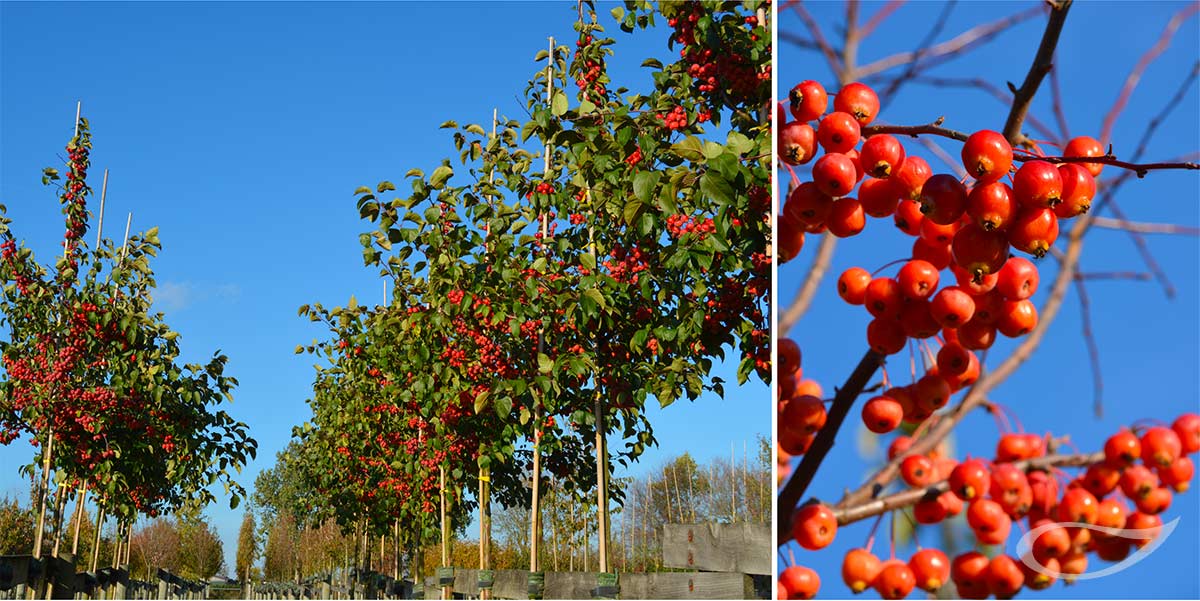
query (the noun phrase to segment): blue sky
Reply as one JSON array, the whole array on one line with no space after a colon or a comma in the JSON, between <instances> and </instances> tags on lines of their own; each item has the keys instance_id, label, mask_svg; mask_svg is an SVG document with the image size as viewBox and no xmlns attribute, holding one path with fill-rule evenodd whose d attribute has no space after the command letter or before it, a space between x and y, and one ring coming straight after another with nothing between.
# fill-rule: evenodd
<instances>
[{"instance_id":1,"label":"blue sky","mask_svg":"<svg viewBox=\"0 0 1200 601\"><path fill-rule=\"evenodd\" d=\"M550 35L573 45L574 3L387 3L334 5L326 3L89 3L57 4L0 2L0 202L7 205L17 233L44 258L51 256L63 229L54 192L39 185L41 168L54 164L71 134L76 99L81 99L94 133L93 185L98 191L102 169L110 169L105 235L119 238L127 212L132 211L134 232L158 225L164 250L154 265L159 285L156 305L181 335L186 360L200 360L219 348L230 357L228 372L240 380L230 414L247 423L260 444L259 456L239 480L248 487L289 439L291 426L307 419L313 361L292 351L325 332L295 315L304 303L344 304L353 293L362 302L380 302L383 284L362 262L358 234L369 229L357 217L352 190L387 179L398 181L410 167L429 169L454 152L448 135L436 127L446 119L487 124L494 106L513 119L525 117L520 92L538 66L531 60ZM634 474L686 450L702 460L725 456L770 430L771 406L766 385L729 388L724 400L709 396L651 412L661 447L647 452ZM627 36L613 28L620 43L611 69L615 80L645 90L651 79L638 65L648 56L668 57L664 32ZM17 476L17 466L29 461L31 447L19 441L0 449L0 493L26 495L28 484ZM214 505L207 512L225 541L227 560L231 565L241 512ZM735 364L720 373L733 383Z\"/></svg>"},{"instance_id":2,"label":"blue sky","mask_svg":"<svg viewBox=\"0 0 1200 601\"><path fill-rule=\"evenodd\" d=\"M1154 282L1094 281L1088 285L1104 380L1104 418L1093 417L1091 373L1083 340L1078 298L1073 291L1033 359L990 397L1014 409L1028 431L1068 433L1082 450L1096 450L1120 426L1145 417L1173 420L1180 413L1199 410L1200 382L1196 376L1200 353L1196 335L1200 327L1200 244L1195 237L1149 236L1149 246L1178 291L1170 300ZM1131 68L1183 3L1090 2L1073 5L1058 47L1065 107L1072 135L1098 135L1101 122ZM863 354L868 314L860 307L850 307L837 298L834 280L844 269L856 265L872 270L909 254L911 239L895 230L891 220L870 220L863 235L839 243L830 271L807 316L790 333L804 349L804 372L830 390L843 381ZM1200 593L1195 566L1200 564L1200 545L1197 536L1200 508L1194 491L1176 496L1166 518L1181 517L1180 528L1152 555L1133 568L1110 577L1037 594L1055 598L1196 598ZM1194 16L1184 24L1160 59L1147 71L1114 130L1113 145L1118 157L1131 155L1148 121L1173 95L1197 59L1198 27ZM880 118L894 124L925 124L945 115L946 126L965 131L1002 128L1008 107L977 90L938 89L909 82ZM1121 207L1133 220L1198 226L1200 179L1196 173L1158 172L1128 184L1117 198ZM1021 85L1046 22L1040 17L1019 25L967 57L946 63L929 74L947 77L982 77L1003 89L1007 80ZM835 501L845 487L856 487L879 461L855 439L865 439L856 407L808 493ZM861 46L859 64L916 48L943 8L941 4L919 2L905 4ZM1157 136L1145 160L1167 159L1200 149L1200 114L1195 83ZM1147 271L1126 233L1099 230L1089 234L1081 263L1085 272ZM831 547L820 553L796 551L796 560L823 575L823 597L850 596L838 572L843 553L866 542L869 522L842 529ZM817 79L834 88L829 67L819 55L782 42L776 59L782 93L803 79ZM1027 8L1035 3L959 2L938 42L969 28ZM953 440L959 454L990 455L998 434L991 419L981 412L967 418ZM815 236L798 259L780 268L778 290L781 308L794 295L817 246ZM845 10L842 3L806 3L828 38L840 42ZM1047 81L1033 108L1038 117L1053 125ZM780 15L779 28L808 37L802 21L790 11ZM1040 305L1046 297L1054 266L1050 259L1041 262L1043 288L1034 299ZM993 349L987 365L994 367L1015 344L1004 340ZM892 376L907 384L907 358L892 360ZM883 3L863 2L864 21ZM921 149L937 173L948 169ZM887 556L887 541L884 535L874 549ZM942 146L957 158L960 146L954 143ZM935 545L936 529L921 539ZM906 560L914 550L911 546L899 553Z\"/></svg>"}]
</instances>

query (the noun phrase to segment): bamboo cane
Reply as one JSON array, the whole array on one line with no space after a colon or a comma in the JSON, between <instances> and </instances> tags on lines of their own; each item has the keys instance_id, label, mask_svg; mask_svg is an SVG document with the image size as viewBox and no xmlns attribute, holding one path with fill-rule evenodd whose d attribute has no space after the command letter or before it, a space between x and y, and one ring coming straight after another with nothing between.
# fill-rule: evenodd
<instances>
[{"instance_id":1,"label":"bamboo cane","mask_svg":"<svg viewBox=\"0 0 1200 601\"><path fill-rule=\"evenodd\" d=\"M441 567L448 567L450 563L450 552L449 541L450 527L447 515L446 482L446 471L444 466L439 466L440 488L441 538ZM442 588L442 599L452 599L452 588L448 586Z\"/></svg>"},{"instance_id":2,"label":"bamboo cane","mask_svg":"<svg viewBox=\"0 0 1200 601\"><path fill-rule=\"evenodd\" d=\"M99 248L102 238L102 233L103 229L108 175L108 169L105 169L103 179L99 213L98 216L98 222L96 243L96 247Z\"/></svg>"},{"instance_id":3,"label":"bamboo cane","mask_svg":"<svg viewBox=\"0 0 1200 601\"><path fill-rule=\"evenodd\" d=\"M491 570L491 531L492 527L490 505L490 465L488 468L480 467L478 476L479 484L480 535L479 546L479 570ZM496 138L498 119L498 110L494 108L493 113L491 140ZM485 233L484 248L485 256L489 249L487 238L490 234L490 224L484 223ZM480 592L480 600L486 600L491 598L491 591L483 588ZM494 166L489 172L488 180L490 184L494 182ZM489 195L488 199L489 205L493 204Z\"/></svg>"},{"instance_id":4,"label":"bamboo cane","mask_svg":"<svg viewBox=\"0 0 1200 601\"><path fill-rule=\"evenodd\" d=\"M90 565L90 570L93 574L97 571L99 554L100 542L102 529L105 517L105 508L100 506L98 513L95 532Z\"/></svg>"},{"instance_id":5,"label":"bamboo cane","mask_svg":"<svg viewBox=\"0 0 1200 601\"><path fill-rule=\"evenodd\" d=\"M41 488L39 492L39 516L37 529L35 533L35 537L33 555L35 559L41 559L42 545L44 533L46 505L50 481L50 476L52 456L54 443L54 433L52 427L49 433L49 438L43 460L43 479Z\"/></svg>"}]
</instances>

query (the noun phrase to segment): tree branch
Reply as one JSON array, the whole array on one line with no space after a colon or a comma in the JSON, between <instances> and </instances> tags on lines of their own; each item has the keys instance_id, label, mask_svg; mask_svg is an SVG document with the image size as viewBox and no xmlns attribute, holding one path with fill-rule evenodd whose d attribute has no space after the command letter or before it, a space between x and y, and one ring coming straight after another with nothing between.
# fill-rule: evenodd
<instances>
[{"instance_id":1,"label":"tree branch","mask_svg":"<svg viewBox=\"0 0 1200 601\"><path fill-rule=\"evenodd\" d=\"M869 37L878 26L897 9L904 4L904 0L889 0L885 5L876 12L860 30L859 37L864 38Z\"/></svg>"},{"instance_id":2,"label":"tree branch","mask_svg":"<svg viewBox=\"0 0 1200 601\"><path fill-rule=\"evenodd\" d=\"M1192 2L1170 19L1159 39L1140 59L1128 76L1116 100L1105 117L1102 125L1099 139L1102 145L1107 145L1111 139L1112 130L1118 117L1123 110L1146 68L1167 48L1174 34L1183 21L1200 9L1200 4Z\"/></svg>"},{"instance_id":3,"label":"tree branch","mask_svg":"<svg viewBox=\"0 0 1200 601\"><path fill-rule=\"evenodd\" d=\"M849 507L834 510L839 527L878 515L886 512L914 505L929 496L933 498L949 490L948 480L943 480L924 488L906 490L888 496ZM1050 455L1022 461L1012 463L1021 470L1028 470L1032 468L1071 467L1089 466L1104 461L1103 451L1090 454L1064 455Z\"/></svg>"},{"instance_id":4,"label":"tree branch","mask_svg":"<svg viewBox=\"0 0 1200 601\"><path fill-rule=\"evenodd\" d=\"M1149 234L1172 234L1192 236L1200 236L1200 228L1173 224L1159 223L1136 222L1128 221L1122 218L1097 217L1093 221L1094 226L1100 228L1121 230Z\"/></svg>"},{"instance_id":5,"label":"tree branch","mask_svg":"<svg viewBox=\"0 0 1200 601\"><path fill-rule=\"evenodd\" d=\"M869 349L841 388L837 390L824 427L820 430L808 451L804 454L800 464L784 486L778 497L776 521L779 547L792 538L792 512L803 497L815 474L832 446L841 426L860 393L886 358Z\"/></svg>"},{"instance_id":6,"label":"tree branch","mask_svg":"<svg viewBox=\"0 0 1200 601\"><path fill-rule=\"evenodd\" d=\"M838 239L830 233L826 232L822 237L817 253L809 269L801 288L792 302L780 317L777 324L778 336L783 336L793 327L807 311L831 262L833 252Z\"/></svg>"},{"instance_id":7,"label":"tree branch","mask_svg":"<svg viewBox=\"0 0 1200 601\"><path fill-rule=\"evenodd\" d=\"M919 65L919 69L927 69L940 62L967 52L973 47L988 41L1012 26L1043 12L1040 6L1005 17L996 21L975 27L947 41L929 48L922 57L918 57L916 52L905 52L892 55L868 64L856 70L857 78L863 79L900 66L906 65L920 58L928 63Z\"/></svg>"},{"instance_id":8,"label":"tree branch","mask_svg":"<svg viewBox=\"0 0 1200 601\"><path fill-rule=\"evenodd\" d=\"M1021 128L1040 83L1051 68L1059 36L1073 0L1061 0L1052 5L1050 15L1037 53L1021 87L1014 91L1014 101L1002 133L1014 147L1024 144L1026 140Z\"/></svg>"},{"instance_id":9,"label":"tree branch","mask_svg":"<svg viewBox=\"0 0 1200 601\"><path fill-rule=\"evenodd\" d=\"M803 21L810 32L814 41L828 62L833 73L838 74L843 71L843 67L839 59L837 54L827 41L822 33L819 25L816 21L803 5L802 1L798 0L794 2L788 3Z\"/></svg>"}]
</instances>

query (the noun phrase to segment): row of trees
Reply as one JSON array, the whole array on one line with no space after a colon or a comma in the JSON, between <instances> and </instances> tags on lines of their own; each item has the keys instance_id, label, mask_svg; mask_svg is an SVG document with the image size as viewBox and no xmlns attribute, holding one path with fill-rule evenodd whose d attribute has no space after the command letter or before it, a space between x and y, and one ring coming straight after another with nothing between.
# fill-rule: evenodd
<instances>
[{"instance_id":1,"label":"row of trees","mask_svg":"<svg viewBox=\"0 0 1200 601\"><path fill-rule=\"evenodd\" d=\"M678 61L646 60L655 88L642 94L613 85L606 68L616 41L606 35L590 2L580 2L574 50L553 42L534 59L545 66L525 87L527 122L494 117L491 127L447 121L457 158L444 160L430 172L412 168L405 176L411 192L388 200L398 186L388 181L356 190L358 212L372 229L360 235L365 263L386 278L388 297L383 305L303 306L299 315L329 327L329 338L296 348L319 358L309 421L294 429L296 444L282 457L279 469L299 474L301 486L284 506L299 532L316 531L330 519L354 539L354 565L368 565L387 535L421 572L423 549L440 540L439 566L451 564L452 540L477 508L482 532L477 565L491 567L492 506L529 509L529 569L540 572L549 509L557 499L576 499L578 512L594 514L599 571L614 570L610 503L629 504L628 490L609 476L614 468L636 460L656 440L644 407L652 398L662 406L709 392L723 395L725 382L711 372L732 351L740 384L752 377L769 380L770 196L770 38L765 1L653 5L633 0L611 12L627 33L666 19ZM614 434L626 444L609 448Z\"/></svg>"},{"instance_id":2,"label":"row of trees","mask_svg":"<svg viewBox=\"0 0 1200 601\"><path fill-rule=\"evenodd\" d=\"M614 513L612 557L614 571L654 571L662 568L661 527L670 523L771 523L771 444L761 436L750 449L736 449L730 457L699 464L687 453L664 462L661 467L639 477L622 479L620 485L626 494L626 503ZM247 513L238 545L238 579L257 578L268 581L295 581L351 566L355 545L354 536L343 533L333 520L306 524L292 513L302 483L288 478L286 451L277 466L260 474L254 494L255 513ZM598 565L598 544L594 502L589 496L568 494L552 479L542 500L543 519L551 535L549 543L540 550L539 564L552 570L591 571ZM520 569L530 564L529 509L521 506L498 510L492 519L496 540L491 552L494 569ZM370 568L385 574L398 573L395 532L372 538ZM461 528L454 532L450 545L451 565L472 566L478 561L478 539ZM431 566L440 561L440 550L430 548L418 562Z\"/></svg>"}]
</instances>

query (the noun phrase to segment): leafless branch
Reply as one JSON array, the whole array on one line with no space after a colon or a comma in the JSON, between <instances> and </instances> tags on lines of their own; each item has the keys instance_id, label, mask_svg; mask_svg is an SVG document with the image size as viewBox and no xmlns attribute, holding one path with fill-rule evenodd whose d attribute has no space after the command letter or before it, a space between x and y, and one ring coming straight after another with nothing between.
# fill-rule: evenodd
<instances>
[{"instance_id":1,"label":"leafless branch","mask_svg":"<svg viewBox=\"0 0 1200 601\"><path fill-rule=\"evenodd\" d=\"M790 5L797 14L804 22L809 31L812 38L828 62L831 69L835 74L843 72L843 66L837 54L825 38L821 30L819 25L809 12L804 6L802 1L798 0L785 4L785 7Z\"/></svg>"},{"instance_id":2,"label":"leafless branch","mask_svg":"<svg viewBox=\"0 0 1200 601\"><path fill-rule=\"evenodd\" d=\"M802 285L796 296L780 317L777 324L778 336L784 336L799 320L807 311L829 266L838 239L828 232L823 235L816 254Z\"/></svg>"},{"instance_id":3,"label":"leafless branch","mask_svg":"<svg viewBox=\"0 0 1200 601\"><path fill-rule=\"evenodd\" d=\"M1154 257L1149 248L1144 236L1140 232L1130 229L1126 229L1130 236L1138 252L1149 269L1164 288L1164 292L1168 298L1175 298L1175 289L1168 276ZM1121 221L1128 221L1126 217L1115 200L1110 199L1106 204L1107 208Z\"/></svg>"},{"instance_id":4,"label":"leafless branch","mask_svg":"<svg viewBox=\"0 0 1200 601\"><path fill-rule=\"evenodd\" d=\"M926 498L936 498L936 496L949 490L949 480L943 480L924 488L906 490L882 498L834 510L839 526L842 526L876 516L886 512L914 505ZM1013 463L1018 469L1027 470L1034 468L1065 467L1079 467L1088 466L1105 460L1103 452L1089 454L1069 455L1050 455Z\"/></svg>"},{"instance_id":5,"label":"leafless branch","mask_svg":"<svg viewBox=\"0 0 1200 601\"><path fill-rule=\"evenodd\" d=\"M1153 275L1145 272L1095 272L1091 273L1081 273L1076 276L1085 281L1092 280L1125 280L1148 281L1153 279Z\"/></svg>"},{"instance_id":6,"label":"leafless branch","mask_svg":"<svg viewBox=\"0 0 1200 601\"><path fill-rule=\"evenodd\" d=\"M1164 234L1194 236L1200 236L1200 228L1175 224L1136 222L1128 221L1122 218L1097 217L1094 220L1093 226L1100 228L1121 230L1146 234Z\"/></svg>"},{"instance_id":7,"label":"leafless branch","mask_svg":"<svg viewBox=\"0 0 1200 601\"><path fill-rule=\"evenodd\" d=\"M928 69L935 65L963 54L976 46L986 42L1015 25L1042 13L1043 9L1039 6L992 22L975 27L947 41L929 48L922 58L925 62L919 65L919 69ZM887 70L909 64L918 58L915 52L904 52L889 56L858 68L855 72L857 78L862 79L879 74Z\"/></svg>"},{"instance_id":8,"label":"leafless branch","mask_svg":"<svg viewBox=\"0 0 1200 601\"><path fill-rule=\"evenodd\" d=\"M921 57L930 51L930 46L944 28L956 4L955 0L950 0L944 4L942 11L930 30L913 53L913 58L903 73L892 79L881 95L885 102L892 100L901 86L916 73Z\"/></svg>"},{"instance_id":9,"label":"leafless branch","mask_svg":"<svg viewBox=\"0 0 1200 601\"><path fill-rule=\"evenodd\" d=\"M1073 0L1062 0L1051 5L1050 15L1037 52L1021 87L1014 90L1014 101L1002 133L1014 147L1027 141L1021 129L1031 104L1041 82L1051 67L1059 36Z\"/></svg>"},{"instance_id":10,"label":"leafless branch","mask_svg":"<svg viewBox=\"0 0 1200 601\"><path fill-rule=\"evenodd\" d=\"M904 0L890 0L881 8L876 12L860 30L859 37L864 38L870 36L877 27L889 16L897 9L904 4Z\"/></svg>"},{"instance_id":11,"label":"leafless branch","mask_svg":"<svg viewBox=\"0 0 1200 601\"><path fill-rule=\"evenodd\" d=\"M913 79L914 83L930 85L934 86L976 88L988 93L1006 106L1012 105L1012 94L981 78L957 78L922 76L918 76ZM1041 135L1053 140L1058 140L1060 136L1034 115L1030 113L1026 118L1027 122Z\"/></svg>"},{"instance_id":12,"label":"leafless branch","mask_svg":"<svg viewBox=\"0 0 1200 601\"><path fill-rule=\"evenodd\" d=\"M1065 141L1071 138L1065 114L1063 101L1058 73L1059 72L1056 56L1052 63L1050 75L1053 111L1059 130L1058 140ZM1026 118L1032 123L1032 115Z\"/></svg>"},{"instance_id":13,"label":"leafless branch","mask_svg":"<svg viewBox=\"0 0 1200 601\"><path fill-rule=\"evenodd\" d=\"M1183 22L1200 8L1200 3L1190 2L1187 6L1175 14L1169 21L1157 42L1143 55L1127 77L1118 97L1104 118L1099 138L1102 145L1107 145L1111 140L1112 130L1118 117L1123 110L1146 68L1168 47L1176 31Z\"/></svg>"},{"instance_id":14,"label":"leafless branch","mask_svg":"<svg viewBox=\"0 0 1200 601\"><path fill-rule=\"evenodd\" d=\"M1088 352L1090 366L1092 370L1094 391L1094 413L1096 417L1103 417L1103 380L1098 348L1092 327L1091 306L1082 275L1076 271L1074 282L1078 294L1081 314L1082 332Z\"/></svg>"},{"instance_id":15,"label":"leafless branch","mask_svg":"<svg viewBox=\"0 0 1200 601\"><path fill-rule=\"evenodd\" d=\"M778 496L778 513L776 517L778 537L778 545L786 544L791 537L791 521L793 508L799 504L828 451L832 448L834 441L841 426L859 394L876 371L883 364L884 357L872 351L868 351L842 387L837 390L833 404L829 411L825 425L821 428L808 451L804 455L799 466L785 484Z\"/></svg>"}]
</instances>

